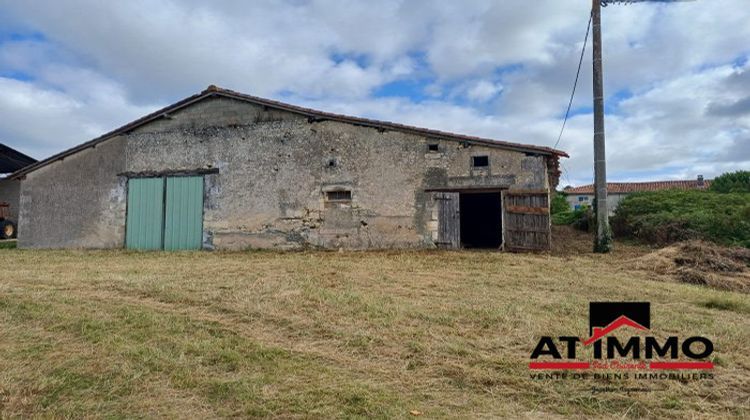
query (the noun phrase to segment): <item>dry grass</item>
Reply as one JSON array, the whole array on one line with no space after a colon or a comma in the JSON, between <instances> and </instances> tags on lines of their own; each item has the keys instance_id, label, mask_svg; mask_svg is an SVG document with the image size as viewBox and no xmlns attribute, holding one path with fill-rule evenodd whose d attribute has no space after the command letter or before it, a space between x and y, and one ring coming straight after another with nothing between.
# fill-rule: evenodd
<instances>
[{"instance_id":1,"label":"dry grass","mask_svg":"<svg viewBox=\"0 0 750 420\"><path fill-rule=\"evenodd\" d=\"M750 249L726 247L707 242L694 240L679 243L656 251L636 259L633 265L637 268L650 271L660 275L666 275L671 279L681 282L691 284L703 285L718 289L750 293Z\"/></svg>"},{"instance_id":2,"label":"dry grass","mask_svg":"<svg viewBox=\"0 0 750 420\"><path fill-rule=\"evenodd\" d=\"M648 273L626 269L636 248L620 247L626 252L608 256L563 252L553 255L526 255L478 252L135 253L119 251L84 252L0 250L0 266L4 267L0 284L0 416L105 417L408 417L416 409L428 417L511 417L600 416L606 413L627 417L741 417L750 415L750 328L746 295L683 284L650 281ZM707 335L717 344L715 381L661 381L648 384L654 391L643 394L612 393L592 395L590 387L607 383L531 380L526 366L530 352L540 335L585 334L589 300L651 300L654 334Z\"/></svg>"}]
</instances>

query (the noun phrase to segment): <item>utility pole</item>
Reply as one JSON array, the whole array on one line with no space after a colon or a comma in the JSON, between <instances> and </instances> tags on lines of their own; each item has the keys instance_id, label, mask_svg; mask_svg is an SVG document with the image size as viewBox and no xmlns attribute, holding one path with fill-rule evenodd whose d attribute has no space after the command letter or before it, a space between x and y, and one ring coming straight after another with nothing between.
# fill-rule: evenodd
<instances>
[{"instance_id":1,"label":"utility pole","mask_svg":"<svg viewBox=\"0 0 750 420\"><path fill-rule=\"evenodd\" d=\"M612 237L608 219L606 165L605 142L603 76L602 53L601 10L601 0L592 0L593 60L594 139L594 165L595 175L594 179L595 195L595 213L597 225L593 251L599 253L606 253L612 251Z\"/></svg>"},{"instance_id":2,"label":"utility pole","mask_svg":"<svg viewBox=\"0 0 750 420\"><path fill-rule=\"evenodd\" d=\"M606 253L612 251L612 236L608 219L605 141L604 108L602 49L601 8L610 4L628 4L649 2L656 3L669 3L686 2L695 0L592 0L593 58L593 88L594 110L594 164L595 212L597 227L593 250L598 253Z\"/></svg>"}]
</instances>

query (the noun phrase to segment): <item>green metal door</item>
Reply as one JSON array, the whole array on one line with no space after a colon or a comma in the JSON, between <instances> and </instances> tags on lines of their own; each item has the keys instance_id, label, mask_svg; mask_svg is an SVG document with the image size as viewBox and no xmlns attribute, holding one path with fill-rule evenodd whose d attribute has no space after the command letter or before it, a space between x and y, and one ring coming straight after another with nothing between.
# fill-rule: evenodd
<instances>
[{"instance_id":1,"label":"green metal door","mask_svg":"<svg viewBox=\"0 0 750 420\"><path fill-rule=\"evenodd\" d=\"M170 177L166 179L166 184L164 238L164 250L178 250L201 249L202 245L203 215L203 177L198 176L190 177Z\"/></svg>"},{"instance_id":2,"label":"green metal door","mask_svg":"<svg viewBox=\"0 0 750 420\"><path fill-rule=\"evenodd\" d=\"M164 178L133 178L128 180L128 193L126 227L126 245L128 249L151 250L162 249L163 224Z\"/></svg>"}]
</instances>

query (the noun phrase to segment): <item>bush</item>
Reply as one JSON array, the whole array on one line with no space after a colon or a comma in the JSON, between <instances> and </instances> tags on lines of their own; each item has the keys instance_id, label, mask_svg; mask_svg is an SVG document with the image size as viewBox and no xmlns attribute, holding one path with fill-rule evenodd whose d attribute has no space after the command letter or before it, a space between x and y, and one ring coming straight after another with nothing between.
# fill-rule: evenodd
<instances>
[{"instance_id":1,"label":"bush","mask_svg":"<svg viewBox=\"0 0 750 420\"><path fill-rule=\"evenodd\" d=\"M552 224L557 225L571 225L580 230L588 231L590 226L593 226L592 219L593 221L592 212L589 206L584 204L575 210L571 210L569 204L566 199L566 193L555 191L552 196L550 205L550 209Z\"/></svg>"},{"instance_id":2,"label":"bush","mask_svg":"<svg viewBox=\"0 0 750 420\"><path fill-rule=\"evenodd\" d=\"M711 184L710 190L719 193L750 193L750 171L735 171L737 172L726 173L714 179Z\"/></svg>"},{"instance_id":3,"label":"bush","mask_svg":"<svg viewBox=\"0 0 750 420\"><path fill-rule=\"evenodd\" d=\"M572 225L576 228L581 230L588 231L589 226L589 222L591 218L591 210L586 204L577 209L572 211L568 208L565 212L552 213L552 223L556 225Z\"/></svg>"},{"instance_id":4,"label":"bush","mask_svg":"<svg viewBox=\"0 0 750 420\"><path fill-rule=\"evenodd\" d=\"M550 211L553 216L557 214L570 212L570 206L566 199L566 194L562 192L554 191L551 198Z\"/></svg>"},{"instance_id":5,"label":"bush","mask_svg":"<svg viewBox=\"0 0 750 420\"><path fill-rule=\"evenodd\" d=\"M631 237L655 244L661 245L691 239L704 239L727 245L750 247L750 194L738 193L719 193L711 191L693 190L689 191L672 190L666 191L637 193L629 195L620 202L611 223L614 234L621 237Z\"/></svg>"}]
</instances>

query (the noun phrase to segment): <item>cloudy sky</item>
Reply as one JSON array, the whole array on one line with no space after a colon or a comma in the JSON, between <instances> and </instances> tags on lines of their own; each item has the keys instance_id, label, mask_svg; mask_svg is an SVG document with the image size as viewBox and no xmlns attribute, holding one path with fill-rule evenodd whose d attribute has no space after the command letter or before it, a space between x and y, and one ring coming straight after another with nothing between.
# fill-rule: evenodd
<instances>
[{"instance_id":1,"label":"cloudy sky","mask_svg":"<svg viewBox=\"0 0 750 420\"><path fill-rule=\"evenodd\" d=\"M550 146L556 142L568 101L589 16L589 0L442 0L255 0L251 1L133 0L123 2L87 0L0 0L0 141L39 159L87 140L214 84L238 91L330 111L512 141ZM622 181L713 176L729 170L750 169L750 12L748 0L700 0L686 3L609 6L603 10L607 144L609 179ZM572 155L564 164L563 185L592 182L591 58L588 49L571 117L559 147Z\"/></svg>"}]
</instances>

